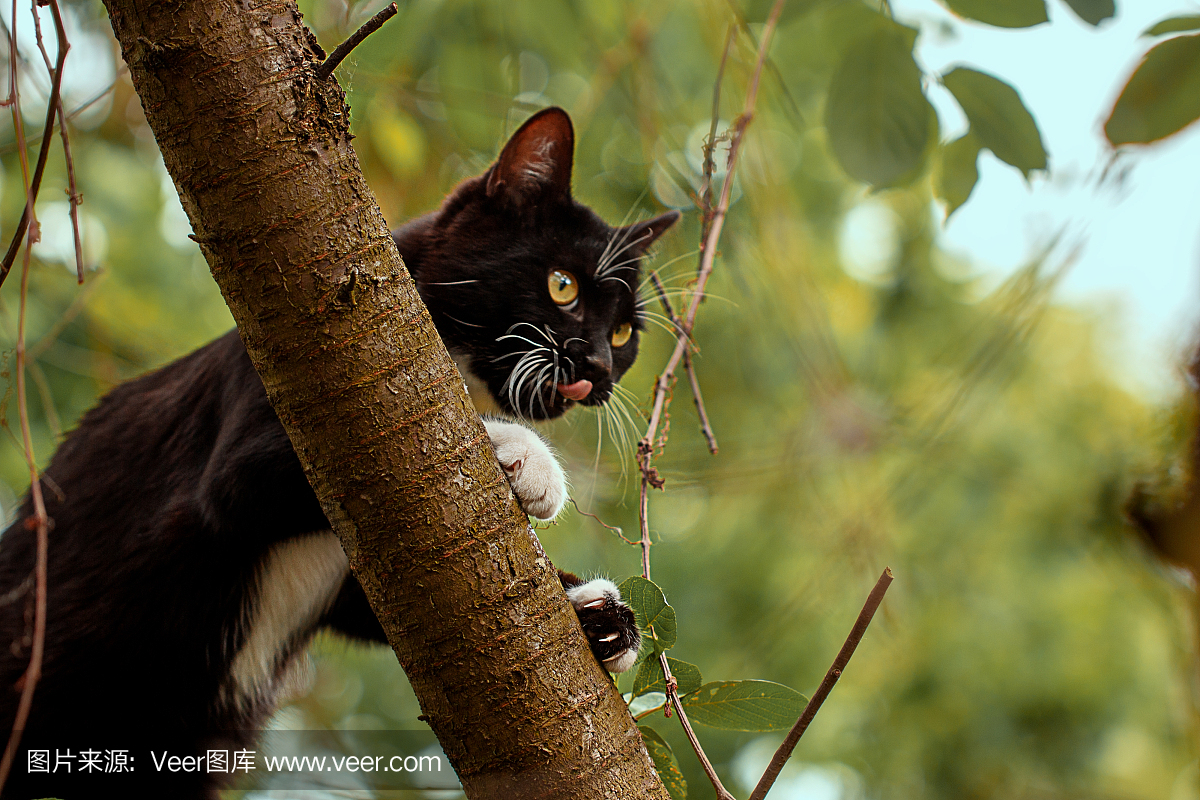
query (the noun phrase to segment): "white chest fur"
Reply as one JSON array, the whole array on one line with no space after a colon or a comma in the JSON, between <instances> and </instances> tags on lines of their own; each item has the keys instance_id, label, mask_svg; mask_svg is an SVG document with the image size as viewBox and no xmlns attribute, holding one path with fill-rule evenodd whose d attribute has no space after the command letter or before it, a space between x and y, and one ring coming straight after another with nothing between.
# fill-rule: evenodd
<instances>
[{"instance_id":1,"label":"white chest fur","mask_svg":"<svg viewBox=\"0 0 1200 800\"><path fill-rule=\"evenodd\" d=\"M285 660L296 652L298 641L310 634L316 622L334 601L349 572L348 560L337 537L330 530L287 541L273 546L260 565L257 578L256 592L249 611L246 636L232 663L230 677L235 696L242 702L274 698L285 678Z\"/></svg>"}]
</instances>

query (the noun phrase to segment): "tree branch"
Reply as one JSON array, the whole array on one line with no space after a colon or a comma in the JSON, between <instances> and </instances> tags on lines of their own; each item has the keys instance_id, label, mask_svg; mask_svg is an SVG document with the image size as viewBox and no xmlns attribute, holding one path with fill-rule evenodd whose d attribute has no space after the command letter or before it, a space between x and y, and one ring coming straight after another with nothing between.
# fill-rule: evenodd
<instances>
[{"instance_id":1,"label":"tree branch","mask_svg":"<svg viewBox=\"0 0 1200 800\"><path fill-rule=\"evenodd\" d=\"M56 115L60 106L59 100L63 65L69 48L56 0L51 0L51 7L58 35L59 50L53 76L51 91L39 154L32 178L27 187L27 199L26 206L9 247L0 265L0 286L10 272L30 222L34 215L34 208L48 156ZM13 99L15 108L17 104L15 55L11 60ZM16 23L13 19L11 46L15 54L16 42ZM19 141L24 137L17 113L16 135ZM24 159L23 147L19 152Z\"/></svg>"},{"instance_id":2,"label":"tree branch","mask_svg":"<svg viewBox=\"0 0 1200 800\"><path fill-rule=\"evenodd\" d=\"M776 0L763 30L757 60L742 114L734 125L726 171L717 205L710 214L707 206L711 185L713 147L720 104L720 88L732 39L732 29L727 38L714 91L712 128L705 154L705 186L701 194L704 217L702 232L703 240L697 277L685 318L680 321L671 308L657 275L652 275L656 290L676 329L676 346L663 371L656 380L652 413L645 436L638 442L637 455L642 477L640 485L639 506L643 577L650 579L650 542L648 516L648 491L651 486L662 489L663 481L652 464L654 448L659 426L666 417L668 396L680 358L686 358L694 395L711 452L716 453L716 442L711 433L690 360L691 334L707 280L712 271L717 245L730 202L735 169L745 131L753 117L762 70L785 0ZM716 792L718 800L733 800L713 768L691 726L681 702L665 656L661 654L660 661L666 683L669 707L674 707L687 737Z\"/></svg>"},{"instance_id":3,"label":"tree branch","mask_svg":"<svg viewBox=\"0 0 1200 800\"><path fill-rule=\"evenodd\" d=\"M350 37L338 46L328 58L315 69L318 80L326 80L349 53L370 35L376 31L389 19L399 11L394 1L367 21Z\"/></svg>"},{"instance_id":4,"label":"tree branch","mask_svg":"<svg viewBox=\"0 0 1200 800\"><path fill-rule=\"evenodd\" d=\"M768 792L802 736L836 683L855 651L893 579L890 568L886 568L868 597L850 633L820 685L809 701L801 715L776 752L755 789L748 800L764 800Z\"/></svg>"},{"instance_id":5,"label":"tree branch","mask_svg":"<svg viewBox=\"0 0 1200 800\"><path fill-rule=\"evenodd\" d=\"M705 438L711 454L716 455L719 449L717 441L708 418L693 362L692 353L692 347L685 351L684 362L701 426L701 431ZM670 321L677 331L682 329L682 323L676 316L657 273L652 271L650 278L662 306Z\"/></svg>"},{"instance_id":6,"label":"tree branch","mask_svg":"<svg viewBox=\"0 0 1200 800\"><path fill-rule=\"evenodd\" d=\"M57 101L57 116L68 181L69 215L71 220L78 282L82 284L84 280L84 267L81 234L78 218L78 205L83 201L77 190L74 167L67 126L67 119L60 94ZM35 0L33 14L37 45L48 72L53 76L55 71L44 45L37 8L41 4L40 0ZM51 3L60 53L64 47L68 47L56 2Z\"/></svg>"}]
</instances>

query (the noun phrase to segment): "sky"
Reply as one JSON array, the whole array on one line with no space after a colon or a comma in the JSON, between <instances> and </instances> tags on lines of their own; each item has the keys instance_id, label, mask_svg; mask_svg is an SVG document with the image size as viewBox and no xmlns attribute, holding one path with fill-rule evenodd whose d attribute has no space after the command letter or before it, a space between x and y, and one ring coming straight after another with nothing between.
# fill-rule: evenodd
<instances>
[{"instance_id":1,"label":"sky","mask_svg":"<svg viewBox=\"0 0 1200 800\"><path fill-rule=\"evenodd\" d=\"M966 255L986 282L1000 279L1035 256L1059 232L1065 233L1058 255L1077 245L1082 249L1058 290L1058 299L1092 308L1100 315L1114 372L1125 385L1153 399L1165 398L1178 386L1178 369L1200 322L1200 124L1159 144L1114 153L1103 138L1102 123L1128 76L1155 41L1139 35L1160 18L1200 13L1200 3L1193 0L1117 0L1117 17L1095 28L1077 19L1061 0L1046 0L1052 22L1029 29L1005 30L957 19L933 0L890 0L897 19L922 29L916 53L926 72L943 73L956 64L968 64L1008 81L1017 89L1037 120L1050 156L1050 172L1026 184L1020 173L985 152L979 161L980 179L969 201L945 225L941 238L947 250ZM966 128L965 119L944 87L933 85L928 93L939 114L944 139L957 138Z\"/></svg>"}]
</instances>

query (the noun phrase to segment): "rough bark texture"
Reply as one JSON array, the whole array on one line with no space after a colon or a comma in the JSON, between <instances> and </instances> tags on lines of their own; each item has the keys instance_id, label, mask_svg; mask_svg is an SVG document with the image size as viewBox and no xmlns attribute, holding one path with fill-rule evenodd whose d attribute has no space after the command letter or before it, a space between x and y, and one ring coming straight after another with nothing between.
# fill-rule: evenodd
<instances>
[{"instance_id":1,"label":"rough bark texture","mask_svg":"<svg viewBox=\"0 0 1200 800\"><path fill-rule=\"evenodd\" d=\"M348 108L336 80L316 81L312 71L324 56L292 2L253 0L105 0L114 30L180 198L269 396L442 745L471 798L667 798L620 696L590 653L551 566L513 499L464 388L400 259L350 143Z\"/></svg>"}]
</instances>

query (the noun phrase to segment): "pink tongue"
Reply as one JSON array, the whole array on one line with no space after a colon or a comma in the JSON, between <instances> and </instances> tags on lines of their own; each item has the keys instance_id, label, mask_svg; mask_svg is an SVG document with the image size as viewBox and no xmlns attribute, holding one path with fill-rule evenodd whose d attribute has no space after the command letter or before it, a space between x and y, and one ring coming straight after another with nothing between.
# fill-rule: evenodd
<instances>
[{"instance_id":1,"label":"pink tongue","mask_svg":"<svg viewBox=\"0 0 1200 800\"><path fill-rule=\"evenodd\" d=\"M569 399L577 401L582 401L589 395L592 389L592 383L585 379L569 384L558 384L557 389L560 394Z\"/></svg>"}]
</instances>

